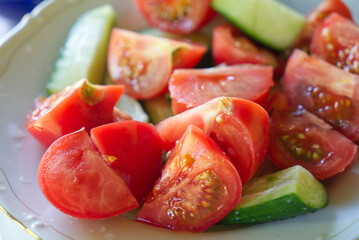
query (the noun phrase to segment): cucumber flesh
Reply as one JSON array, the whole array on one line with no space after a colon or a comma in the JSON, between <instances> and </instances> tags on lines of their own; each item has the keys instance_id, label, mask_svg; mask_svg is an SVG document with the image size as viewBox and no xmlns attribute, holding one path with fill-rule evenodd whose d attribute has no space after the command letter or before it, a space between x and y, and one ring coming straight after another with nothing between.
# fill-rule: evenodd
<instances>
[{"instance_id":1,"label":"cucumber flesh","mask_svg":"<svg viewBox=\"0 0 359 240\"><path fill-rule=\"evenodd\" d=\"M294 217L301 214L313 212L328 205L328 194L326 188L317 180L313 176L309 171L300 166L293 166L293 167L260 177L251 179L244 187L243 190L242 201L220 222L223 224L252 224L285 219Z\"/></svg>"},{"instance_id":2,"label":"cucumber flesh","mask_svg":"<svg viewBox=\"0 0 359 240\"><path fill-rule=\"evenodd\" d=\"M166 95L159 96L148 100L143 101L143 105L145 109L149 116L150 120L153 124L156 124L165 119L169 117L173 116L170 100L168 94L164 94Z\"/></svg>"},{"instance_id":3,"label":"cucumber flesh","mask_svg":"<svg viewBox=\"0 0 359 240\"><path fill-rule=\"evenodd\" d=\"M305 17L301 14L289 7L278 1L274 0L212 0L212 7L245 33L252 38L265 45L276 50L284 50L291 46L305 24Z\"/></svg>"},{"instance_id":4,"label":"cucumber flesh","mask_svg":"<svg viewBox=\"0 0 359 240\"><path fill-rule=\"evenodd\" d=\"M115 11L111 5L106 4L86 12L78 18L69 31L65 44L61 49L54 68L47 86L47 90L49 94L55 93L60 91L79 80L86 78L92 83L97 84L101 83L104 75L106 63L107 49L111 30L115 24L116 15Z\"/></svg>"}]
</instances>

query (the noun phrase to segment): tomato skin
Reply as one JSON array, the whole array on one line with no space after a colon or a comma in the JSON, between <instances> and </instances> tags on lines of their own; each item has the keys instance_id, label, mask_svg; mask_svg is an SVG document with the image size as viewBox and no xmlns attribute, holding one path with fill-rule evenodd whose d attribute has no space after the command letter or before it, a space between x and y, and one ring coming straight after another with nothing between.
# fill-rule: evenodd
<instances>
[{"instance_id":1,"label":"tomato skin","mask_svg":"<svg viewBox=\"0 0 359 240\"><path fill-rule=\"evenodd\" d=\"M337 130L353 141L359 141L359 75L349 73L313 56L309 56L304 52L300 50L296 50L289 59L284 77L283 85L285 94L289 100L290 104L296 106L301 104L304 108L322 118L329 123ZM320 95L314 92L317 91Z\"/></svg>"},{"instance_id":2,"label":"tomato skin","mask_svg":"<svg viewBox=\"0 0 359 240\"><path fill-rule=\"evenodd\" d=\"M270 140L268 156L272 162L276 164L279 168L284 169L296 165L301 165L309 171L318 179L326 179L349 169L356 160L358 155L358 147L352 142L329 125L319 118L303 109L290 108L284 95L274 96L276 99L271 107L270 134ZM297 147L291 151L288 146Z\"/></svg>"},{"instance_id":3,"label":"tomato skin","mask_svg":"<svg viewBox=\"0 0 359 240\"><path fill-rule=\"evenodd\" d=\"M202 0L200 1L190 0L136 0L135 1L137 8L151 25L164 31L176 34L188 34L193 32L197 30L206 23L211 20L215 13L210 6L211 0ZM177 14L182 14L179 16L175 15ZM180 13L182 9L183 13ZM165 12L167 11L173 11L171 12Z\"/></svg>"},{"instance_id":4,"label":"tomato skin","mask_svg":"<svg viewBox=\"0 0 359 240\"><path fill-rule=\"evenodd\" d=\"M106 160L106 162L114 171L120 175L140 204L144 202L145 197L149 193L158 177L160 176L162 165L162 157L163 145L160 137L153 125L147 123L130 120L104 125L91 129L91 138L99 150Z\"/></svg>"},{"instance_id":5,"label":"tomato skin","mask_svg":"<svg viewBox=\"0 0 359 240\"><path fill-rule=\"evenodd\" d=\"M39 165L38 174L38 179L41 190L45 196L56 208L65 213L77 218L90 219L99 219L106 218L118 215L140 206L124 182L114 171L109 168L91 140L88 134L83 129L78 131L64 136L55 141L47 150L43 156Z\"/></svg>"},{"instance_id":6,"label":"tomato skin","mask_svg":"<svg viewBox=\"0 0 359 240\"><path fill-rule=\"evenodd\" d=\"M137 221L161 227L168 228L178 231L200 232L206 230L212 225L216 223L229 213L240 199L242 190L242 186L240 178L236 169L231 163L229 159L215 143L200 129L192 125L186 131L176 146L171 152L162 171L162 177L157 181L153 190L148 196L145 203L137 216Z\"/></svg>"},{"instance_id":7,"label":"tomato skin","mask_svg":"<svg viewBox=\"0 0 359 240\"><path fill-rule=\"evenodd\" d=\"M207 47L203 45L167 39L138 33L122 29L116 28L112 30L109 46L108 55L108 71L110 76L114 83L124 85L126 93L137 99L149 99L160 95L167 91L168 82L173 68L182 68L193 67L199 62L206 51Z\"/></svg>"},{"instance_id":8,"label":"tomato skin","mask_svg":"<svg viewBox=\"0 0 359 240\"><path fill-rule=\"evenodd\" d=\"M306 23L303 28L294 46L301 49L305 50L309 50L313 35L319 26L324 20L330 14L335 12L339 14L348 19L352 20L352 16L349 9L342 0L324 0L311 12L308 15L306 19Z\"/></svg>"},{"instance_id":9,"label":"tomato skin","mask_svg":"<svg viewBox=\"0 0 359 240\"><path fill-rule=\"evenodd\" d=\"M347 71L354 73L359 74L359 27L350 20L338 14L334 13L328 16L318 28L313 38L311 46L311 52L317 56L334 65Z\"/></svg>"},{"instance_id":10,"label":"tomato skin","mask_svg":"<svg viewBox=\"0 0 359 240\"><path fill-rule=\"evenodd\" d=\"M239 172L243 184L249 180L258 169L266 154L269 137L269 118L267 112L259 105L253 102L243 99L237 98L220 97L211 100L208 102L166 119L155 125L165 145L165 149L169 150L174 147L176 141L179 140L189 125L194 125L207 133L222 149L229 156Z\"/></svg>"},{"instance_id":11,"label":"tomato skin","mask_svg":"<svg viewBox=\"0 0 359 240\"><path fill-rule=\"evenodd\" d=\"M246 63L271 65L275 68L279 65L274 54L264 48L258 46L243 34L239 30L233 26L229 24L222 24L215 27L213 31L213 40L212 53L215 64L225 63L229 65Z\"/></svg>"},{"instance_id":12,"label":"tomato skin","mask_svg":"<svg viewBox=\"0 0 359 240\"><path fill-rule=\"evenodd\" d=\"M104 124L109 123L113 121L113 109L116 103L124 91L124 86L107 86L93 85L89 83L84 79L76 83L70 87L56 94L50 96L38 104L31 114L28 115L25 125L26 129L41 143L46 147L50 146L53 141L64 135L78 130L84 127L89 132L91 128Z\"/></svg>"},{"instance_id":13,"label":"tomato skin","mask_svg":"<svg viewBox=\"0 0 359 240\"><path fill-rule=\"evenodd\" d=\"M273 67L269 66L249 65L232 65L234 66L218 67L203 69L179 69L174 71L169 82L169 89L172 102L172 110L174 114L177 114L194 107L202 104L214 98L224 96L242 98L253 101L261 105L265 103L268 96L270 87L273 85Z\"/></svg>"}]
</instances>

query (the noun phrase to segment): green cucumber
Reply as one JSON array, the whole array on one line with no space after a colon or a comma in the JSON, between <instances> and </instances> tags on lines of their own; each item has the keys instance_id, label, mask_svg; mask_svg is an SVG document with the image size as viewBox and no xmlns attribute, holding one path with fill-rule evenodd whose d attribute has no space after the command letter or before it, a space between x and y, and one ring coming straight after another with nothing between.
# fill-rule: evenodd
<instances>
[{"instance_id":1,"label":"green cucumber","mask_svg":"<svg viewBox=\"0 0 359 240\"><path fill-rule=\"evenodd\" d=\"M55 93L60 91L79 80L86 78L92 83L97 84L101 84L105 70L108 44L111 31L115 23L116 15L115 11L111 5L106 4L91 10L87 11L78 18L71 28L68 34L67 39L64 45L61 49L54 68L47 86L47 90L49 94Z\"/></svg>"},{"instance_id":2,"label":"green cucumber","mask_svg":"<svg viewBox=\"0 0 359 240\"><path fill-rule=\"evenodd\" d=\"M243 190L242 201L220 222L223 224L252 224L285 219L294 217L301 214L313 212L328 205L328 194L326 189L323 184L314 178L312 174L301 166L293 166L293 167L260 177L251 179L244 187Z\"/></svg>"},{"instance_id":3,"label":"green cucumber","mask_svg":"<svg viewBox=\"0 0 359 240\"><path fill-rule=\"evenodd\" d=\"M173 116L170 99L167 93L163 95L147 100L143 101L143 105L150 118L150 121L154 124L156 124L165 119L169 117Z\"/></svg>"},{"instance_id":4,"label":"green cucumber","mask_svg":"<svg viewBox=\"0 0 359 240\"><path fill-rule=\"evenodd\" d=\"M284 50L291 46L303 27L305 23L305 17L301 14L291 8L276 0L212 0L212 7L249 36L261 43L276 50Z\"/></svg>"}]
</instances>

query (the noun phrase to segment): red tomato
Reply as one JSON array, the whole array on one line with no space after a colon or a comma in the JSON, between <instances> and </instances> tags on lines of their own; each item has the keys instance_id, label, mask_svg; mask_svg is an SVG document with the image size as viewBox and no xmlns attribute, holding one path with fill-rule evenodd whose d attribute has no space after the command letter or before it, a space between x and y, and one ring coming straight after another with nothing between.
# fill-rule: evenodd
<instances>
[{"instance_id":1,"label":"red tomato","mask_svg":"<svg viewBox=\"0 0 359 240\"><path fill-rule=\"evenodd\" d=\"M242 98L253 101L259 104L263 104L266 102L270 88L273 84L273 67L269 66L255 65L233 65L233 66L209 68L210 69L181 69L175 70L171 77L169 84L169 88L171 99L173 113L176 114L204 103L214 98L222 96Z\"/></svg>"},{"instance_id":2,"label":"red tomato","mask_svg":"<svg viewBox=\"0 0 359 240\"><path fill-rule=\"evenodd\" d=\"M135 121L123 121L104 125L91 129L91 138L101 153L105 158L108 165L119 174L128 186L139 203L143 202L146 196L151 190L155 182L160 175L162 166L162 157L163 145L160 137L156 130L151 124Z\"/></svg>"},{"instance_id":3,"label":"red tomato","mask_svg":"<svg viewBox=\"0 0 359 240\"><path fill-rule=\"evenodd\" d=\"M271 161L279 167L283 169L296 165L301 165L309 171L318 179L325 179L335 175L348 169L356 161L358 153L358 147L352 142L329 125L319 118L303 109L291 109L288 104L285 105L286 100L284 95L278 95L272 106L270 126L270 141L268 155Z\"/></svg>"},{"instance_id":4,"label":"red tomato","mask_svg":"<svg viewBox=\"0 0 359 240\"><path fill-rule=\"evenodd\" d=\"M349 73L315 57L309 56L304 52L300 50L296 50L289 59L284 77L284 91L289 100L292 105L301 105L306 109L324 120L353 141L359 140L359 75Z\"/></svg>"},{"instance_id":5,"label":"red tomato","mask_svg":"<svg viewBox=\"0 0 359 240\"><path fill-rule=\"evenodd\" d=\"M38 179L41 190L47 199L57 208L61 211L74 217L88 219L99 219L106 218L118 215L140 206L122 179L112 170L106 164L103 158L94 145L89 136L84 130L81 130L62 137L55 141L47 150L41 160L38 172Z\"/></svg>"},{"instance_id":6,"label":"red tomato","mask_svg":"<svg viewBox=\"0 0 359 240\"><path fill-rule=\"evenodd\" d=\"M295 46L303 49L308 50L313 36L316 30L326 17L331 13L335 12L351 20L352 20L352 16L350 11L343 1L339 0L324 0L309 14L306 19L306 23L295 45Z\"/></svg>"},{"instance_id":7,"label":"red tomato","mask_svg":"<svg viewBox=\"0 0 359 240\"><path fill-rule=\"evenodd\" d=\"M250 101L238 98L219 97L208 102L174 116L161 121L156 127L165 145L166 150L170 150L181 137L189 125L193 124L206 132L222 149L228 155L239 172L243 184L247 182L252 175L257 171L266 154L269 135L269 120L267 112L259 105Z\"/></svg>"},{"instance_id":8,"label":"red tomato","mask_svg":"<svg viewBox=\"0 0 359 240\"><path fill-rule=\"evenodd\" d=\"M113 112L113 122L119 122L127 120L132 120L132 117L118 108L116 107L114 107Z\"/></svg>"},{"instance_id":9,"label":"red tomato","mask_svg":"<svg viewBox=\"0 0 359 240\"><path fill-rule=\"evenodd\" d=\"M198 63L207 49L205 46L199 45L147 35L137 33L122 29L113 29L109 45L108 56L108 70L111 78L115 83L124 85L126 93L138 99L148 99L164 93L167 89L169 79L173 68L178 67L192 67Z\"/></svg>"},{"instance_id":10,"label":"red tomato","mask_svg":"<svg viewBox=\"0 0 359 240\"><path fill-rule=\"evenodd\" d=\"M240 178L236 169L227 157L213 140L208 137L202 130L192 125L187 130L171 152L162 171L162 175L147 198L145 203L139 213L136 221L138 221L157 226L182 231L202 232L219 221L229 213L240 199L242 190L242 186Z\"/></svg>"},{"instance_id":11,"label":"red tomato","mask_svg":"<svg viewBox=\"0 0 359 240\"><path fill-rule=\"evenodd\" d=\"M200 0L202 1L194 0L136 0L135 2L139 10L146 19L151 25L164 31L173 33L178 34L188 34L195 31L210 20L214 15L214 11L210 7L211 0Z\"/></svg>"},{"instance_id":12,"label":"red tomato","mask_svg":"<svg viewBox=\"0 0 359 240\"><path fill-rule=\"evenodd\" d=\"M110 85L106 86L94 85L90 84L87 80L81 80L70 87L39 102L34 111L28 115L25 125L26 129L39 141L46 147L50 146L53 141L64 135L78 130L84 127L89 132L91 128L104 124L109 123L113 121L113 110L116 103L123 93L124 87L119 85L117 86Z\"/></svg>"},{"instance_id":13,"label":"red tomato","mask_svg":"<svg viewBox=\"0 0 359 240\"><path fill-rule=\"evenodd\" d=\"M335 13L333 13L325 19L318 29L313 38L311 48L311 52L317 56L329 62L330 63L353 73L359 74L359 27L357 26L351 21Z\"/></svg>"},{"instance_id":14,"label":"red tomato","mask_svg":"<svg viewBox=\"0 0 359 240\"><path fill-rule=\"evenodd\" d=\"M278 65L276 58L273 53L270 52L264 48L258 46L243 34L236 28L228 24L223 24L225 25L220 25L214 28L213 33L213 40L212 53L215 64L225 63L229 65L246 63L259 64L264 64L271 65L276 68Z\"/></svg>"}]
</instances>

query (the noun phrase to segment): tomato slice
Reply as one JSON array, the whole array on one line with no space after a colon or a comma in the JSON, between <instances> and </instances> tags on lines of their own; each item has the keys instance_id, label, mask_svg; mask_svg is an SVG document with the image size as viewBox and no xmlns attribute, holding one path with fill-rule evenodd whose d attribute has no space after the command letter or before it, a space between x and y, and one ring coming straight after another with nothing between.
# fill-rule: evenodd
<instances>
[{"instance_id":1,"label":"tomato slice","mask_svg":"<svg viewBox=\"0 0 359 240\"><path fill-rule=\"evenodd\" d=\"M259 104L263 104L266 102L269 92L270 87L273 85L273 67L260 65L232 65L232 66L208 68L209 69L181 69L175 70L171 77L169 84L169 89L172 102L172 109L174 114L177 114L186 110L202 104L214 98L224 96L242 98L253 101Z\"/></svg>"},{"instance_id":2,"label":"tomato slice","mask_svg":"<svg viewBox=\"0 0 359 240\"><path fill-rule=\"evenodd\" d=\"M173 33L178 34L188 34L193 32L199 29L203 25L209 21L214 16L214 12L210 6L211 0L203 0L199 1L195 0L136 0L135 2L138 9L151 25L164 31Z\"/></svg>"},{"instance_id":3,"label":"tomato slice","mask_svg":"<svg viewBox=\"0 0 359 240\"><path fill-rule=\"evenodd\" d=\"M126 93L137 99L148 99L162 94L167 90L168 82L173 69L174 68L194 67L201 59L207 48L203 45L195 44L147 35L141 34L126 30L117 28L112 30L108 53L108 70L111 78L114 82L125 86Z\"/></svg>"},{"instance_id":4,"label":"tomato slice","mask_svg":"<svg viewBox=\"0 0 359 240\"><path fill-rule=\"evenodd\" d=\"M91 130L91 138L101 153L105 158L108 165L119 174L128 186L139 203L143 203L146 196L151 190L155 182L160 175L162 166L162 157L163 145L160 137L153 125L147 123L130 120L102 125Z\"/></svg>"},{"instance_id":5,"label":"tomato slice","mask_svg":"<svg viewBox=\"0 0 359 240\"><path fill-rule=\"evenodd\" d=\"M311 52L317 56L340 68L353 73L359 74L359 27L350 20L338 14L333 13L324 20L313 37L313 40L311 46Z\"/></svg>"},{"instance_id":6,"label":"tomato slice","mask_svg":"<svg viewBox=\"0 0 359 240\"><path fill-rule=\"evenodd\" d=\"M106 164L103 158L91 140L87 132L82 129L78 131L64 136L55 141L46 151L41 160L38 171L38 179L41 190L47 199L57 208L61 211L74 217L88 219L99 219L106 218L118 215L140 206L122 179L110 168Z\"/></svg>"},{"instance_id":7,"label":"tomato slice","mask_svg":"<svg viewBox=\"0 0 359 240\"><path fill-rule=\"evenodd\" d=\"M285 108L286 99L284 95L275 96L275 100L271 108L270 135L270 141L268 155L271 161L279 167L283 169L296 165L301 165L309 171L318 179L326 179L344 171L350 168L352 164L356 161L358 153L358 147L346 137L334 129L329 125L319 118L303 109L296 109L290 108L288 104Z\"/></svg>"},{"instance_id":8,"label":"tomato slice","mask_svg":"<svg viewBox=\"0 0 359 240\"><path fill-rule=\"evenodd\" d=\"M275 68L279 65L274 54L262 47L260 47L248 38L237 29L233 26L229 24L223 24L215 27L213 31L213 40L212 53L215 64L225 63L229 65L246 63L271 65Z\"/></svg>"},{"instance_id":9,"label":"tomato slice","mask_svg":"<svg viewBox=\"0 0 359 240\"><path fill-rule=\"evenodd\" d=\"M306 19L306 23L295 45L296 47L301 48L305 50L309 50L312 38L316 30L326 17L331 14L335 12L348 19L352 20L352 16L349 9L343 1L339 0L324 0L309 14Z\"/></svg>"},{"instance_id":10,"label":"tomato slice","mask_svg":"<svg viewBox=\"0 0 359 240\"><path fill-rule=\"evenodd\" d=\"M242 190L242 186L240 178L237 171L228 158L216 144L213 140L208 137L204 132L191 124L187 130L171 152L162 171L162 175L147 198L145 203L137 216L137 221L146 223L161 227L182 231L202 232L219 221L229 213L240 199Z\"/></svg>"},{"instance_id":11,"label":"tomato slice","mask_svg":"<svg viewBox=\"0 0 359 240\"><path fill-rule=\"evenodd\" d=\"M165 145L165 149L169 150L175 146L175 142L179 140L189 125L194 125L203 130L213 139L230 158L240 174L241 178L243 184L247 182L259 168L266 154L269 137L269 118L267 113L260 105L248 100L237 98L219 97L208 102L166 119L155 125Z\"/></svg>"},{"instance_id":12,"label":"tomato slice","mask_svg":"<svg viewBox=\"0 0 359 240\"><path fill-rule=\"evenodd\" d=\"M355 141L359 140L359 75L349 73L313 56L309 56L304 52L300 50L296 50L289 59L284 77L284 91L289 100L292 105L301 105L306 109L324 120L351 140Z\"/></svg>"},{"instance_id":13,"label":"tomato slice","mask_svg":"<svg viewBox=\"0 0 359 240\"><path fill-rule=\"evenodd\" d=\"M93 85L84 79L76 83L70 87L41 101L39 101L35 109L32 113L28 115L25 125L26 129L39 141L46 147L50 146L53 141L64 135L78 130L84 127L89 132L91 128L114 121L113 110L116 103L124 91L124 87L119 85L118 86L110 85L107 86Z\"/></svg>"}]
</instances>

